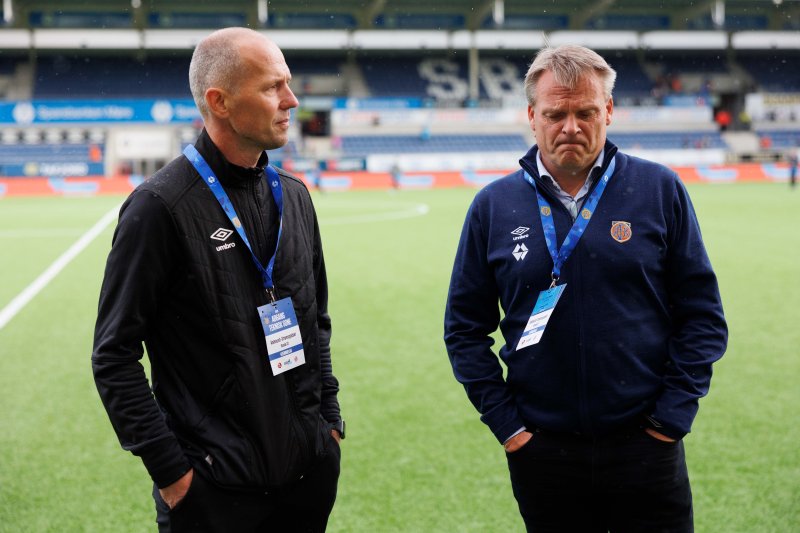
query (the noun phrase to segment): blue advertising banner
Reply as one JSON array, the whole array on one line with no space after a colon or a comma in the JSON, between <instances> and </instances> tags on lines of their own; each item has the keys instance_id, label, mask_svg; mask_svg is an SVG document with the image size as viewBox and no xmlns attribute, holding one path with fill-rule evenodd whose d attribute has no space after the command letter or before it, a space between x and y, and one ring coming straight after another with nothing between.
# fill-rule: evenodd
<instances>
[{"instance_id":1,"label":"blue advertising banner","mask_svg":"<svg viewBox=\"0 0 800 533\"><path fill-rule=\"evenodd\" d=\"M165 124L190 123L202 119L192 99L131 99L129 100L38 100L0 103L0 124L24 126L81 123L136 123Z\"/></svg>"},{"instance_id":2,"label":"blue advertising banner","mask_svg":"<svg viewBox=\"0 0 800 533\"><path fill-rule=\"evenodd\" d=\"M334 108L339 109L379 110L384 109L415 109L425 107L425 102L419 98L405 98L383 97L371 97L369 98L336 98L333 103Z\"/></svg>"}]
</instances>

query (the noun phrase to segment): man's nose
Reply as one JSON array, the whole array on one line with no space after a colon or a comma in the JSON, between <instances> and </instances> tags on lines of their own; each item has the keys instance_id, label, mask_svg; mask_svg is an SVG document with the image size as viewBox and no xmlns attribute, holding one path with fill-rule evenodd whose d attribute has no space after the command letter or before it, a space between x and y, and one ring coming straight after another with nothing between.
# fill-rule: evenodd
<instances>
[{"instance_id":1,"label":"man's nose","mask_svg":"<svg viewBox=\"0 0 800 533\"><path fill-rule=\"evenodd\" d=\"M578 121L576 117L572 115L568 115L565 119L562 128L562 133L569 135L574 135L580 133L580 127Z\"/></svg>"},{"instance_id":2,"label":"man's nose","mask_svg":"<svg viewBox=\"0 0 800 533\"><path fill-rule=\"evenodd\" d=\"M288 85L285 90L286 90L286 94L285 94L282 102L285 109L290 109L298 107L299 102L295 95L291 89Z\"/></svg>"}]
</instances>

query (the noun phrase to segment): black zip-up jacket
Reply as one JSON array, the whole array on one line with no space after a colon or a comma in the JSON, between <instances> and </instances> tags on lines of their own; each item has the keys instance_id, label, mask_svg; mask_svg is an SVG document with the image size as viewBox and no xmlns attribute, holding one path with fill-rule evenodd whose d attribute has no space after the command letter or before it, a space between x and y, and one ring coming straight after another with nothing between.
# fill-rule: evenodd
<instances>
[{"instance_id":1,"label":"black zip-up jacket","mask_svg":"<svg viewBox=\"0 0 800 533\"><path fill-rule=\"evenodd\" d=\"M154 482L162 488L176 481L191 467L222 487L269 489L291 484L311 469L324 448L331 425L339 420L338 383L332 372L326 276L317 219L308 191L302 182L279 169L283 193L283 225L273 275L277 298L291 297L302 335L306 364L273 377L257 308L269 301L262 280L249 251L214 196L187 158L181 155L139 186L122 206L100 296L92 362L97 388L123 448L141 457ZM275 250L278 232L278 211L261 168L247 169L228 163L204 131L195 145L223 185L234 206L256 255L265 267ZM152 392L141 361L145 343L151 367Z\"/></svg>"}]
</instances>

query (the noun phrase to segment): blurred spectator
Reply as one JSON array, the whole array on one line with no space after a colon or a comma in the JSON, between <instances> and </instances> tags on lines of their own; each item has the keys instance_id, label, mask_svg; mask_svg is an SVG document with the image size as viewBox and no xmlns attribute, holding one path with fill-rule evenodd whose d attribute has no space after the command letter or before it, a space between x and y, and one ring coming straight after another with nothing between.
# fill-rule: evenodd
<instances>
[{"instance_id":1,"label":"blurred spectator","mask_svg":"<svg viewBox=\"0 0 800 533\"><path fill-rule=\"evenodd\" d=\"M730 125L732 121L732 117L729 111L725 108L721 108L716 112L715 119L719 127L720 131L726 131Z\"/></svg>"},{"instance_id":2,"label":"blurred spectator","mask_svg":"<svg viewBox=\"0 0 800 533\"><path fill-rule=\"evenodd\" d=\"M396 161L392 167L390 172L393 189L399 190L402 177L402 171L398 163Z\"/></svg>"},{"instance_id":3,"label":"blurred spectator","mask_svg":"<svg viewBox=\"0 0 800 533\"><path fill-rule=\"evenodd\" d=\"M679 75L675 74L670 74L669 80L670 89L672 93L680 93L683 91L682 86L682 82Z\"/></svg>"},{"instance_id":4,"label":"blurred spectator","mask_svg":"<svg viewBox=\"0 0 800 533\"><path fill-rule=\"evenodd\" d=\"M744 130L749 130L751 126L751 120L749 115L745 109L742 109L739 114L738 117L740 128Z\"/></svg>"},{"instance_id":5,"label":"blurred spectator","mask_svg":"<svg viewBox=\"0 0 800 533\"><path fill-rule=\"evenodd\" d=\"M426 142L430 140L431 136L431 130L430 125L426 124L422 129L420 135L420 139L424 142Z\"/></svg>"},{"instance_id":6,"label":"blurred spectator","mask_svg":"<svg viewBox=\"0 0 800 533\"><path fill-rule=\"evenodd\" d=\"M796 187L797 172L798 162L798 155L797 151L793 151L788 154L789 174L789 180L790 188L793 189Z\"/></svg>"}]
</instances>

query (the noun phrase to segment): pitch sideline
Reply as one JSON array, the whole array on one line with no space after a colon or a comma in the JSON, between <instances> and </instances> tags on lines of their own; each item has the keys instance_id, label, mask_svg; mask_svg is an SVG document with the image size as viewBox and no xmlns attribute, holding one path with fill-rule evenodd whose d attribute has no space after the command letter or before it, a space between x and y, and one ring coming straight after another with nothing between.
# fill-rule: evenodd
<instances>
[{"instance_id":1,"label":"pitch sideline","mask_svg":"<svg viewBox=\"0 0 800 533\"><path fill-rule=\"evenodd\" d=\"M58 258L37 278L15 297L0 312L0 331L83 250L116 219L120 206L118 205L105 214L96 224L85 233L68 249ZM411 208L392 212L358 215L352 215L338 219L334 218L326 222L321 222L321 225L358 224L363 223L411 218L426 215L429 211L429 206L425 204L414 204Z\"/></svg>"},{"instance_id":2,"label":"pitch sideline","mask_svg":"<svg viewBox=\"0 0 800 533\"><path fill-rule=\"evenodd\" d=\"M8 303L0 312L0 331L80 253L116 219L121 205L116 206L108 212L59 257L39 276L21 292Z\"/></svg>"}]
</instances>

